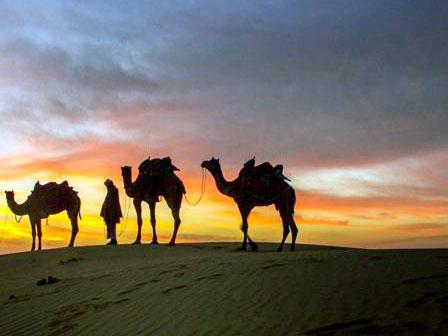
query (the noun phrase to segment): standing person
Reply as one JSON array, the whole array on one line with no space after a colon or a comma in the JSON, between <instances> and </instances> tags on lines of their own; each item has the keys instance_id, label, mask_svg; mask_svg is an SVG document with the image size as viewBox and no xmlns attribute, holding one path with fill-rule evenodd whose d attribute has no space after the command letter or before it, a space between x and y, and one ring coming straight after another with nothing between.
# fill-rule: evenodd
<instances>
[{"instance_id":1,"label":"standing person","mask_svg":"<svg viewBox=\"0 0 448 336\"><path fill-rule=\"evenodd\" d=\"M107 239L111 239L106 245L117 245L116 232L116 224L119 223L122 216L121 206L120 206L118 189L114 185L112 180L108 179L104 183L107 189L107 194L103 203L101 211L101 216L104 220L107 227Z\"/></svg>"}]
</instances>

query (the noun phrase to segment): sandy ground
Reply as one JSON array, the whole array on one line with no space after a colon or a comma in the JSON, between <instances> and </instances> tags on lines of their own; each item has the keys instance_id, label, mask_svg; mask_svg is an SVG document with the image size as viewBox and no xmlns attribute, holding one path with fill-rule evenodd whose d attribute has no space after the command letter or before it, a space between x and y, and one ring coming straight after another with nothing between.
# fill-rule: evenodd
<instances>
[{"instance_id":1,"label":"sandy ground","mask_svg":"<svg viewBox=\"0 0 448 336\"><path fill-rule=\"evenodd\" d=\"M84 247L0 256L0 335L292 335L448 335L448 250L366 250L300 245L297 252L275 253L276 244L262 244L259 253L235 252L236 244L195 244L173 247L151 246ZM37 281L50 275L61 280L55 284L36 286Z\"/></svg>"}]
</instances>

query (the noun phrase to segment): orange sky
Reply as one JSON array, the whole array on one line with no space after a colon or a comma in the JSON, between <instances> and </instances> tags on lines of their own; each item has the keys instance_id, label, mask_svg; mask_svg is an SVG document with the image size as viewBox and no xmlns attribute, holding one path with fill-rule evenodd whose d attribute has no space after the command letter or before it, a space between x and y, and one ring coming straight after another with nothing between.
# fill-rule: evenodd
<instances>
[{"instance_id":1,"label":"orange sky","mask_svg":"<svg viewBox=\"0 0 448 336\"><path fill-rule=\"evenodd\" d=\"M426 199L403 195L340 195L315 191L300 188L301 173L293 179L297 194L296 219L300 229L299 241L303 243L367 247L442 247L446 242L447 227L446 222L447 201L440 199ZM95 169L89 169L93 166L87 163L83 168L68 164L66 170L63 162L59 165L42 159L34 161L21 164L14 177L8 176L0 181L8 189L15 189L17 202L23 202L37 179L42 182L69 180L82 197L82 211L83 219L80 223L80 233L76 241L77 245L105 244L104 225L98 214L106 191L103 182L106 177L112 177L119 187L123 212L126 213L125 202L129 205L129 199L125 198L118 163L111 167L101 162L96 162ZM179 242L203 241L233 241L241 239L239 214L236 206L231 199L218 193L212 177L208 174L204 198L198 206L192 208L184 201L181 214L183 220L180 231ZM30 227L26 216L20 223L16 223L12 214L7 207L3 192L0 210L0 247L2 253L27 250L31 242ZM281 237L281 221L273 206L254 209L250 217L250 233L256 241L279 241ZM70 235L70 226L65 214L50 217L48 225L43 221L44 248L53 248L66 246ZM157 225L160 243L167 242L172 232L172 219L166 204L163 200L157 207ZM131 243L136 237L136 221L134 208L131 204L129 213L118 227L120 234L119 243ZM178 175L184 180L190 200L197 199L201 182L200 177L200 166L191 169L197 174L187 175L182 171ZM147 242L151 239L148 208L144 206L143 240ZM133 160L132 164L136 166L139 160ZM234 176L225 172L229 179ZM322 178L325 179L325 173L321 172ZM356 181L352 181L355 190Z\"/></svg>"}]
</instances>

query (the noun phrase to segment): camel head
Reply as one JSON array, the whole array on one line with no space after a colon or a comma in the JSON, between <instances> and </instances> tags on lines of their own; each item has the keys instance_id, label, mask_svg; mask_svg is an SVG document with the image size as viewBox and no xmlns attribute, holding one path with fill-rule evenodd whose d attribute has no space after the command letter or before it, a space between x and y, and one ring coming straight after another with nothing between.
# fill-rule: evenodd
<instances>
[{"instance_id":1,"label":"camel head","mask_svg":"<svg viewBox=\"0 0 448 336\"><path fill-rule=\"evenodd\" d=\"M9 204L11 202L14 201L15 197L14 196L14 191L5 191L6 199Z\"/></svg>"},{"instance_id":2,"label":"camel head","mask_svg":"<svg viewBox=\"0 0 448 336\"><path fill-rule=\"evenodd\" d=\"M201 163L201 167L206 169L213 173L219 170L220 169L220 165L219 160L213 157L209 160L204 161Z\"/></svg>"},{"instance_id":3,"label":"camel head","mask_svg":"<svg viewBox=\"0 0 448 336\"><path fill-rule=\"evenodd\" d=\"M121 167L122 176L124 180L131 180L132 178L132 167L130 166L125 166Z\"/></svg>"},{"instance_id":4,"label":"camel head","mask_svg":"<svg viewBox=\"0 0 448 336\"><path fill-rule=\"evenodd\" d=\"M124 186L126 193L129 197L132 197L133 193L132 189L132 167L130 166L123 166L122 168L121 166L122 175Z\"/></svg>"}]
</instances>

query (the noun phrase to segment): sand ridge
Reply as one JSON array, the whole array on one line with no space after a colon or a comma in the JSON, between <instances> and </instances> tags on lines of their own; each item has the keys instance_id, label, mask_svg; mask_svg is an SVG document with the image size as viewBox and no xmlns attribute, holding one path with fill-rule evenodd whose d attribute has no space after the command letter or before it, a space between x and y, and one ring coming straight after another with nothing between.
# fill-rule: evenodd
<instances>
[{"instance_id":1,"label":"sand ridge","mask_svg":"<svg viewBox=\"0 0 448 336\"><path fill-rule=\"evenodd\" d=\"M0 293L0 335L7 335L233 335L375 335L443 334L448 331L448 250L369 250L299 245L296 252L275 253L276 244L261 244L261 251L257 253L234 251L238 244L211 243L207 244L181 244L174 248L163 246L105 246L50 250L37 253L22 253L0 257L1 280ZM54 284L38 287L35 282L50 275L61 280Z\"/></svg>"}]
</instances>

